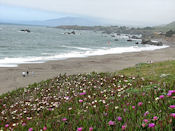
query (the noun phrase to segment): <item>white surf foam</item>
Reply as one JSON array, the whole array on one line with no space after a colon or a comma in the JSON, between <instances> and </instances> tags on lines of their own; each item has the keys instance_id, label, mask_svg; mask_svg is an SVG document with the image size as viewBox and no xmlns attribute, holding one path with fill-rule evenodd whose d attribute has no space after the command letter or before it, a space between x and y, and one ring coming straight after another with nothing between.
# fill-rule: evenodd
<instances>
[{"instance_id":1,"label":"white surf foam","mask_svg":"<svg viewBox=\"0 0 175 131\"><path fill-rule=\"evenodd\" d=\"M8 58L0 59L0 67L15 67L19 64L36 63L42 63L51 60L61 60L71 58L76 58L92 56L100 55L113 54L119 54L127 52L132 52L149 51L159 49L165 48L169 47L165 45L163 46L157 46L147 45L144 47L140 47L136 46L126 47L108 48L95 49L91 49L87 48L87 50L82 50L78 52L79 51L73 51L69 53L56 54L48 56L43 55L45 56L33 57L26 57L12 58Z\"/></svg>"}]
</instances>

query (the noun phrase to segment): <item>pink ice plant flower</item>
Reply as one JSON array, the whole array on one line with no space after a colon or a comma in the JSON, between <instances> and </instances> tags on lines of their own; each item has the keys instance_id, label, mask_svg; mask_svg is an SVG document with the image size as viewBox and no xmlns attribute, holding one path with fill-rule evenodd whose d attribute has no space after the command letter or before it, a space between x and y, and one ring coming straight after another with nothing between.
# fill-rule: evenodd
<instances>
[{"instance_id":1,"label":"pink ice plant flower","mask_svg":"<svg viewBox=\"0 0 175 131\"><path fill-rule=\"evenodd\" d=\"M83 92L78 95L82 95L81 96L86 94L86 92Z\"/></svg>"},{"instance_id":2,"label":"pink ice plant flower","mask_svg":"<svg viewBox=\"0 0 175 131\"><path fill-rule=\"evenodd\" d=\"M119 121L123 120L121 119L123 118L119 116L117 119Z\"/></svg>"},{"instance_id":3,"label":"pink ice plant flower","mask_svg":"<svg viewBox=\"0 0 175 131\"><path fill-rule=\"evenodd\" d=\"M146 123L149 121L146 119L142 120Z\"/></svg>"},{"instance_id":4,"label":"pink ice plant flower","mask_svg":"<svg viewBox=\"0 0 175 131\"><path fill-rule=\"evenodd\" d=\"M170 105L169 107L172 109L174 109L175 107L175 105Z\"/></svg>"},{"instance_id":5,"label":"pink ice plant flower","mask_svg":"<svg viewBox=\"0 0 175 131\"><path fill-rule=\"evenodd\" d=\"M44 131L48 129L47 128L45 125L43 128Z\"/></svg>"},{"instance_id":6,"label":"pink ice plant flower","mask_svg":"<svg viewBox=\"0 0 175 131\"><path fill-rule=\"evenodd\" d=\"M63 118L62 121L65 121L63 122L67 121L67 118Z\"/></svg>"},{"instance_id":7,"label":"pink ice plant flower","mask_svg":"<svg viewBox=\"0 0 175 131\"><path fill-rule=\"evenodd\" d=\"M89 131L93 131L93 127L91 127L90 126Z\"/></svg>"},{"instance_id":8,"label":"pink ice plant flower","mask_svg":"<svg viewBox=\"0 0 175 131\"><path fill-rule=\"evenodd\" d=\"M27 123L22 123L22 126L25 126L26 124Z\"/></svg>"},{"instance_id":9,"label":"pink ice plant flower","mask_svg":"<svg viewBox=\"0 0 175 131\"><path fill-rule=\"evenodd\" d=\"M84 101L80 99L79 102L82 103Z\"/></svg>"},{"instance_id":10,"label":"pink ice plant flower","mask_svg":"<svg viewBox=\"0 0 175 131\"><path fill-rule=\"evenodd\" d=\"M110 121L107 123L111 126L115 125L115 122L114 121Z\"/></svg>"},{"instance_id":11,"label":"pink ice plant flower","mask_svg":"<svg viewBox=\"0 0 175 131\"><path fill-rule=\"evenodd\" d=\"M143 123L142 122L142 127L145 127L147 125Z\"/></svg>"},{"instance_id":12,"label":"pink ice plant flower","mask_svg":"<svg viewBox=\"0 0 175 131\"><path fill-rule=\"evenodd\" d=\"M142 106L144 104L142 102L138 102L138 106Z\"/></svg>"},{"instance_id":13,"label":"pink ice plant flower","mask_svg":"<svg viewBox=\"0 0 175 131\"><path fill-rule=\"evenodd\" d=\"M169 90L168 93L175 93L175 90Z\"/></svg>"},{"instance_id":14,"label":"pink ice plant flower","mask_svg":"<svg viewBox=\"0 0 175 131\"><path fill-rule=\"evenodd\" d=\"M170 116L173 116L171 117L175 118L175 113L171 113Z\"/></svg>"},{"instance_id":15,"label":"pink ice plant flower","mask_svg":"<svg viewBox=\"0 0 175 131\"><path fill-rule=\"evenodd\" d=\"M82 131L83 129L84 128L81 127L77 128L77 131Z\"/></svg>"},{"instance_id":16,"label":"pink ice plant flower","mask_svg":"<svg viewBox=\"0 0 175 131\"><path fill-rule=\"evenodd\" d=\"M156 117L155 115L153 118L154 121L158 119L157 115Z\"/></svg>"},{"instance_id":17,"label":"pink ice plant flower","mask_svg":"<svg viewBox=\"0 0 175 131\"><path fill-rule=\"evenodd\" d=\"M33 131L33 128L29 128L28 131Z\"/></svg>"},{"instance_id":18,"label":"pink ice plant flower","mask_svg":"<svg viewBox=\"0 0 175 131\"><path fill-rule=\"evenodd\" d=\"M149 113L147 110L144 114L144 116L147 116Z\"/></svg>"},{"instance_id":19,"label":"pink ice plant flower","mask_svg":"<svg viewBox=\"0 0 175 131\"><path fill-rule=\"evenodd\" d=\"M9 124L6 124L5 126L6 128L9 127Z\"/></svg>"},{"instance_id":20,"label":"pink ice plant flower","mask_svg":"<svg viewBox=\"0 0 175 131\"><path fill-rule=\"evenodd\" d=\"M125 111L123 112L126 112L126 108L122 109Z\"/></svg>"},{"instance_id":21,"label":"pink ice plant flower","mask_svg":"<svg viewBox=\"0 0 175 131\"><path fill-rule=\"evenodd\" d=\"M150 128L156 127L155 126L155 124L154 123L151 123L147 126Z\"/></svg>"},{"instance_id":22,"label":"pink ice plant flower","mask_svg":"<svg viewBox=\"0 0 175 131\"><path fill-rule=\"evenodd\" d=\"M168 92L167 96L171 97L170 96L173 94L169 92Z\"/></svg>"},{"instance_id":23,"label":"pink ice plant flower","mask_svg":"<svg viewBox=\"0 0 175 131\"><path fill-rule=\"evenodd\" d=\"M171 96L174 92L175 94L175 90L169 90L167 96Z\"/></svg>"},{"instance_id":24,"label":"pink ice plant flower","mask_svg":"<svg viewBox=\"0 0 175 131\"><path fill-rule=\"evenodd\" d=\"M162 99L164 98L164 95L160 95L159 98Z\"/></svg>"},{"instance_id":25,"label":"pink ice plant flower","mask_svg":"<svg viewBox=\"0 0 175 131\"><path fill-rule=\"evenodd\" d=\"M132 109L135 109L135 106L132 106Z\"/></svg>"},{"instance_id":26,"label":"pink ice plant flower","mask_svg":"<svg viewBox=\"0 0 175 131\"><path fill-rule=\"evenodd\" d=\"M122 125L122 130L125 130L126 128L126 124Z\"/></svg>"}]
</instances>

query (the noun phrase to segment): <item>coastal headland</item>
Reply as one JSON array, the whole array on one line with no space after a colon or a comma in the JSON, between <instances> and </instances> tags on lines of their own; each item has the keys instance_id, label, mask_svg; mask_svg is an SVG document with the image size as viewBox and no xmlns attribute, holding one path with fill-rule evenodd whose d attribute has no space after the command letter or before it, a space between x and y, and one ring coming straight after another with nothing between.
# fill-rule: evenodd
<instances>
[{"instance_id":1,"label":"coastal headland","mask_svg":"<svg viewBox=\"0 0 175 131\"><path fill-rule=\"evenodd\" d=\"M53 61L49 61L45 63L33 64L22 64L17 67L2 68L1 66L0 71L0 94L6 93L6 92L14 90L18 88L26 87L30 84L44 80L58 76L60 74L71 74L86 73L95 71L96 72L115 72L125 68L131 67L139 63L146 63L163 61L168 60L175 60L175 47L171 44L170 47L162 49L151 51L147 51L128 53L117 54L113 54L98 56L94 56L83 58L74 58L63 60ZM22 72L26 71L24 72L29 71L29 75L25 77L22 76Z\"/></svg>"}]
</instances>

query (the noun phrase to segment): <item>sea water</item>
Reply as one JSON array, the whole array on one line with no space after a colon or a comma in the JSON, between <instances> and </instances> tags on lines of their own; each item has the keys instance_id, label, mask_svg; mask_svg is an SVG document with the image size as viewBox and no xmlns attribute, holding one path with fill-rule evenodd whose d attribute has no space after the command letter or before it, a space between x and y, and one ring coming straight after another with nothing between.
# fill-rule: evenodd
<instances>
[{"instance_id":1,"label":"sea water","mask_svg":"<svg viewBox=\"0 0 175 131\"><path fill-rule=\"evenodd\" d=\"M128 36L123 34L124 35L116 36L115 38L110 35L104 34L102 32L86 31L75 31L75 34L67 34L68 32L72 32L72 30L66 30L55 28L45 27L33 26L11 25L6 25L0 24L0 67L15 67L20 64L29 63L42 63L51 60L61 60L69 58L84 57L99 55L112 54L117 54L127 52L134 52L152 50L164 48L168 46L153 46L149 45L135 44L137 41L140 42L141 40L134 40L128 43ZM23 29L28 29L32 32L27 32L21 31ZM115 41L116 38L119 41Z\"/></svg>"}]
</instances>

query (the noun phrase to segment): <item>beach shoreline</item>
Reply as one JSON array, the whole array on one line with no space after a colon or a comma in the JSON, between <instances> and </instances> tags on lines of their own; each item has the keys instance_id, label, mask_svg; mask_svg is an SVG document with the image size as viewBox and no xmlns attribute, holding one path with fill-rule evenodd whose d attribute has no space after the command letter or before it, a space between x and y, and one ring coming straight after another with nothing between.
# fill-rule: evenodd
<instances>
[{"instance_id":1,"label":"beach shoreline","mask_svg":"<svg viewBox=\"0 0 175 131\"><path fill-rule=\"evenodd\" d=\"M21 64L17 67L0 67L0 95L9 91L16 90L14 89L25 87L36 82L37 82L58 76L60 74L71 74L86 73L95 71L96 72L115 72L121 70L125 68L131 67L139 63L154 62L164 61L169 60L175 60L175 51L174 53L175 47L171 46L167 48L150 51L133 52L118 54L112 54L96 56L91 56L83 58L71 58L63 60L59 60L49 61L45 63L25 64ZM26 71L24 72L29 71L29 75L25 77L22 76L22 72Z\"/></svg>"}]
</instances>

